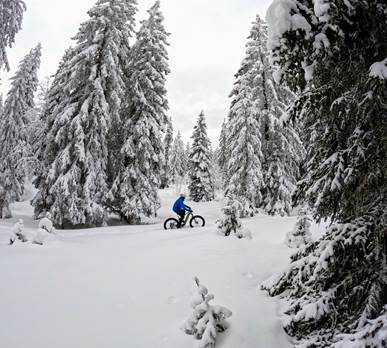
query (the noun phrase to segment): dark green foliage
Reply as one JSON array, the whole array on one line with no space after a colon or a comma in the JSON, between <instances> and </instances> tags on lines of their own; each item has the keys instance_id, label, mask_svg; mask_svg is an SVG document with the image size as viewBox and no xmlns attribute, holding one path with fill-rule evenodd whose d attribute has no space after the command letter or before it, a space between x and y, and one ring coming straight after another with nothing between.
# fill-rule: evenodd
<instances>
[{"instance_id":1,"label":"dark green foliage","mask_svg":"<svg viewBox=\"0 0 387 348\"><path fill-rule=\"evenodd\" d=\"M310 33L301 30L284 32L279 47L273 47L272 60L282 71L284 80L295 89L301 89L302 93L291 112L293 119L301 117L309 136L308 156L305 175L298 185L294 198L295 203L307 202L314 208L316 220L329 219L334 223L320 240L306 247L293 256L289 269L273 280L262 285L272 295L287 293L290 303L285 329L291 335L301 340L302 347L325 347L337 342L337 347L341 347L337 333L348 332L348 340L356 339L356 333L367 329L366 323L379 315L385 302L386 280L385 275L386 265L384 243L387 220L387 80L380 76L370 76L370 69L373 64L387 58L387 28L386 24L387 4L383 1L341 1L329 2L329 8L324 18L318 16L314 11L313 1L293 1L296 7L293 12L303 16L311 25ZM318 41L324 35L329 44L319 48Z\"/></svg>"}]
</instances>

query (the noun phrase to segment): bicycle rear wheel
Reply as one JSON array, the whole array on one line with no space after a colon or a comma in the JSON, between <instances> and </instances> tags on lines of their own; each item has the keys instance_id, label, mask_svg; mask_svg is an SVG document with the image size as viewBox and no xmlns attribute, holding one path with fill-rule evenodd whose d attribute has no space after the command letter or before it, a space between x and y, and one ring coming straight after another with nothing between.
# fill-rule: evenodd
<instances>
[{"instance_id":1,"label":"bicycle rear wheel","mask_svg":"<svg viewBox=\"0 0 387 348\"><path fill-rule=\"evenodd\" d=\"M167 219L164 223L164 229L167 230L173 229L177 229L178 221L179 220L172 218Z\"/></svg>"},{"instance_id":2,"label":"bicycle rear wheel","mask_svg":"<svg viewBox=\"0 0 387 348\"><path fill-rule=\"evenodd\" d=\"M190 226L191 228L200 227L204 227L205 225L205 221L203 217L198 215L196 215L192 217L190 221Z\"/></svg>"}]
</instances>

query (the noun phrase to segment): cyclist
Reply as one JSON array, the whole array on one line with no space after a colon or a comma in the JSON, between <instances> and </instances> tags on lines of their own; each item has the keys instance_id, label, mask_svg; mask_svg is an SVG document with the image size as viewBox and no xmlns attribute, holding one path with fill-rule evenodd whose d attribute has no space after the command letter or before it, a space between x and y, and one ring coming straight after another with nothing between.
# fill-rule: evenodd
<instances>
[{"instance_id":1,"label":"cyclist","mask_svg":"<svg viewBox=\"0 0 387 348\"><path fill-rule=\"evenodd\" d=\"M191 212L192 210L190 207L184 204L185 196L184 194L180 194L179 198L176 200L173 206L173 210L179 217L179 222L178 220L177 228L181 228L183 222L185 217L186 211Z\"/></svg>"}]
</instances>

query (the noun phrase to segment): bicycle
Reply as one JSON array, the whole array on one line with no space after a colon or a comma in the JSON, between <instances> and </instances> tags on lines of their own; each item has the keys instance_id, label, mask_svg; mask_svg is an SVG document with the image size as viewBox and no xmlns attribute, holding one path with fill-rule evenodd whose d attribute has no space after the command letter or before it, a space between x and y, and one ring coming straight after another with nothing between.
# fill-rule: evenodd
<instances>
[{"instance_id":1,"label":"bicycle","mask_svg":"<svg viewBox=\"0 0 387 348\"><path fill-rule=\"evenodd\" d=\"M205 225L205 220L202 216L198 215L193 215L193 211L188 211L183 222L182 223L180 228L184 227L188 222L189 220L189 224L191 228L200 227L204 227ZM168 218L164 223L164 228L165 230L172 229L177 229L178 221L178 219L172 218Z\"/></svg>"}]
</instances>

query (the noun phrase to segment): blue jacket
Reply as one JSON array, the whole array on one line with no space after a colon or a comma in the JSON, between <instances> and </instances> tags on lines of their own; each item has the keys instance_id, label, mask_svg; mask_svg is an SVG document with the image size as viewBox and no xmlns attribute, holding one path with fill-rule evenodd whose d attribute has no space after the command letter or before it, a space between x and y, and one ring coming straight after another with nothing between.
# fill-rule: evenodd
<instances>
[{"instance_id":1,"label":"blue jacket","mask_svg":"<svg viewBox=\"0 0 387 348\"><path fill-rule=\"evenodd\" d=\"M181 197L177 199L173 206L173 211L176 212L180 210L190 211L191 209L190 207L184 204L184 199L185 198Z\"/></svg>"}]
</instances>

